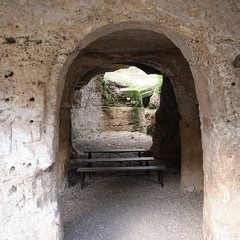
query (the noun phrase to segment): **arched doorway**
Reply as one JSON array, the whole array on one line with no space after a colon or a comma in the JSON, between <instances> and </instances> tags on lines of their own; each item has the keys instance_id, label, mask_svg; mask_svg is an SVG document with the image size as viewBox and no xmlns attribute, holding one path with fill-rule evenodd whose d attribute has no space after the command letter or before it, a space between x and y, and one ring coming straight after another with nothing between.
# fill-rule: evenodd
<instances>
[{"instance_id":1,"label":"arched doorway","mask_svg":"<svg viewBox=\"0 0 240 240\"><path fill-rule=\"evenodd\" d=\"M66 78L61 105L60 118L60 139L59 158L57 164L62 166L60 167L56 166L57 169L61 169L58 182L66 178L71 148L70 137L70 120L69 118L73 92L76 87L80 88L88 82L93 77L110 69L118 69L121 64L129 64L145 68L149 71L160 71L166 75L170 80L173 86L181 117L180 126L181 145L182 143L181 153L182 165L181 163L182 175L181 181L182 185L182 189L191 191L198 190L202 190L203 185L202 158L202 154L198 105L192 74L187 61L184 57L181 52L165 35L153 31L135 28L128 28L124 25L123 30L113 31L109 34L104 35L89 43L76 55L71 64L67 69Z\"/></svg>"},{"instance_id":2,"label":"arched doorway","mask_svg":"<svg viewBox=\"0 0 240 240\"><path fill-rule=\"evenodd\" d=\"M198 109L198 103L195 90L193 78L187 61L183 56L181 52L171 41L162 34L156 33L151 31L138 29L131 29L129 30L118 31L95 40L79 53L69 68L66 78L67 79L64 90L63 100L61 104L62 108L66 110L71 104L72 93L76 86L80 87L87 83L92 77L109 69L119 68L119 65L129 63L149 67L148 71L155 69L164 73L172 82L181 117L180 126L181 137L182 171L182 189L193 189L202 190L203 173L202 172L202 153L200 131L200 125ZM64 154L63 150L69 142L69 130L70 124L68 121L68 129L64 126L64 133L66 140L61 142L65 147L60 148L60 157L68 155L69 149ZM62 119L61 124L67 120ZM64 116L68 116L65 112Z\"/></svg>"}]
</instances>

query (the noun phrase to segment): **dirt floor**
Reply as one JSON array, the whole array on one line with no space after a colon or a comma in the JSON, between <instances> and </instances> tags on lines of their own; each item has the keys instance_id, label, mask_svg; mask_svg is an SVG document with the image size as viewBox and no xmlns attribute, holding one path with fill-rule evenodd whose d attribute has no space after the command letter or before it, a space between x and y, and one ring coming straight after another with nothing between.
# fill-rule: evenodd
<instances>
[{"instance_id":1,"label":"dirt floor","mask_svg":"<svg viewBox=\"0 0 240 240\"><path fill-rule=\"evenodd\" d=\"M180 174L174 171L168 171L164 178L164 187L162 188L157 181L157 176L153 174L149 178L142 174L133 173L108 175L102 174L96 175L89 179L85 189L81 191L79 178L75 177L74 184L63 192L60 197L61 214L63 219L65 240L178 240L182 239L187 240L202 240L201 228L202 214L202 193L182 193L180 190ZM123 147L143 147L147 149L151 147L151 137L138 133L121 132L121 133L108 132L81 139L76 145L78 150L90 148Z\"/></svg>"}]
</instances>

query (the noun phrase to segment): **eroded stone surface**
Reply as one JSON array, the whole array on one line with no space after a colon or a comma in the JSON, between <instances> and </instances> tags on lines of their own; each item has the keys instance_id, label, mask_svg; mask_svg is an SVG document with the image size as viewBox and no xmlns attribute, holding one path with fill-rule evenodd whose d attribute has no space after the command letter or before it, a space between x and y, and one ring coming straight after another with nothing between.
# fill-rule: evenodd
<instances>
[{"instance_id":1,"label":"eroded stone surface","mask_svg":"<svg viewBox=\"0 0 240 240\"><path fill-rule=\"evenodd\" d=\"M95 57L83 58L78 54L91 42L103 36L118 31L130 29L144 29L161 33L168 37L179 48L189 63L194 80L199 107L203 155L204 183L204 216L203 221L204 239L222 240L229 239L240 239L240 218L238 213L240 208L239 169L239 141L240 137L239 120L240 106L239 69L233 65L240 48L239 15L240 7L238 2L217 0L209 1L144 1L72 1L70 6L68 1L1 1L0 6L0 45L0 112L1 136L0 156L1 208L0 221L3 230L0 234L0 239L61 239L62 235L56 193L65 183L65 163L69 156L69 110L63 110L71 104L72 90L80 79L81 85L86 84L90 76L100 72L112 63L129 60L147 64L166 74L172 81L176 81L186 89L192 89L184 79L174 78L179 69L179 62L168 61L169 57L174 58L165 45L165 51L147 53L143 51L141 56L122 52L110 57L106 53L96 53ZM124 42L123 48L124 52L128 42ZM111 52L111 43L106 49ZM140 50L145 49L138 44ZM147 41L147 47L152 41ZM35 124L32 128L31 121Z\"/></svg>"}]
</instances>

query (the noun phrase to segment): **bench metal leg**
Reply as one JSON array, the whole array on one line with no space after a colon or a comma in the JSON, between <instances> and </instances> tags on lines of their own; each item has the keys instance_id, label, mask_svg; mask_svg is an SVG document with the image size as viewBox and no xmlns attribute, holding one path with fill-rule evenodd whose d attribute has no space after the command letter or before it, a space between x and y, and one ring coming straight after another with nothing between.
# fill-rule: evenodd
<instances>
[{"instance_id":1,"label":"bench metal leg","mask_svg":"<svg viewBox=\"0 0 240 240\"><path fill-rule=\"evenodd\" d=\"M81 189L83 189L85 184L85 173L83 172L80 173L81 185Z\"/></svg>"},{"instance_id":2,"label":"bench metal leg","mask_svg":"<svg viewBox=\"0 0 240 240\"><path fill-rule=\"evenodd\" d=\"M89 173L89 178L93 177L92 176L92 173L90 171ZM92 167L92 163L88 163L87 167L88 165L88 167Z\"/></svg>"},{"instance_id":3,"label":"bench metal leg","mask_svg":"<svg viewBox=\"0 0 240 240\"><path fill-rule=\"evenodd\" d=\"M163 181L163 171L158 171L158 181L161 185L163 187L164 186Z\"/></svg>"}]
</instances>

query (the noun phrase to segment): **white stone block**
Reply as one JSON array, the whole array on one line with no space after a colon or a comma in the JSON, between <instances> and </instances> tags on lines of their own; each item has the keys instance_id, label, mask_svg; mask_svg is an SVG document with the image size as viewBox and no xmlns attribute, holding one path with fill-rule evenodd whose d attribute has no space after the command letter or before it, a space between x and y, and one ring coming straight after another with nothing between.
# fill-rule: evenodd
<instances>
[{"instance_id":1,"label":"white stone block","mask_svg":"<svg viewBox=\"0 0 240 240\"><path fill-rule=\"evenodd\" d=\"M19 142L23 142L28 143L33 141L32 136L30 123L24 122L16 122L12 124L12 137L13 141Z\"/></svg>"}]
</instances>

